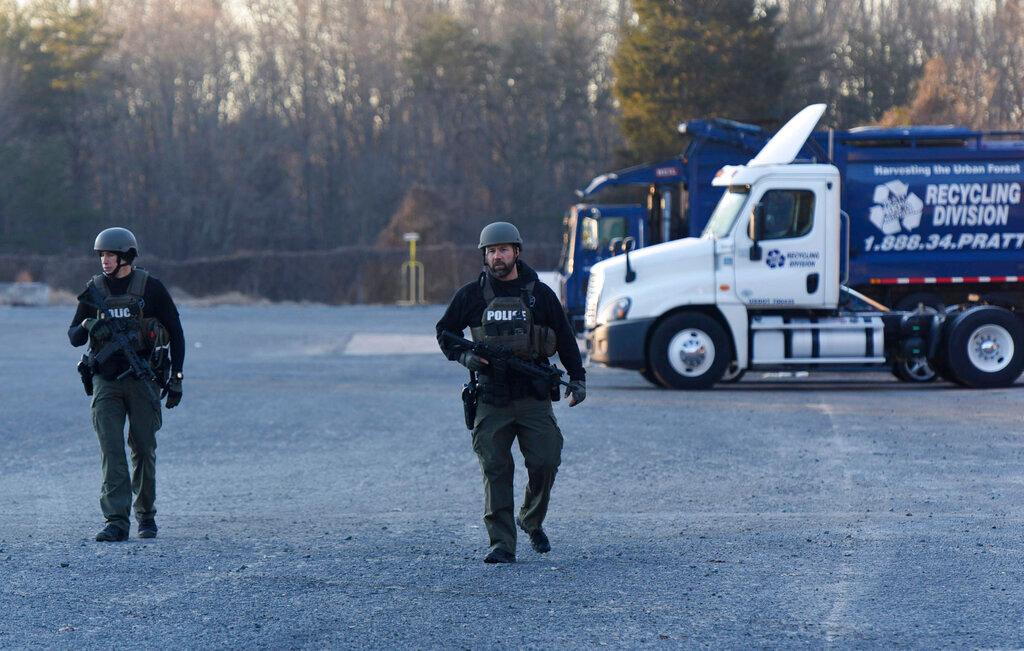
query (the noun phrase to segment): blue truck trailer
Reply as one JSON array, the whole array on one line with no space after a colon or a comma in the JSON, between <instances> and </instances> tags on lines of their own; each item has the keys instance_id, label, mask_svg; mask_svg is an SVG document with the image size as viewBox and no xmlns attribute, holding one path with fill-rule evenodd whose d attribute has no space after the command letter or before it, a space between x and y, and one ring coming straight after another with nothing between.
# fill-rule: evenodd
<instances>
[{"instance_id":1,"label":"blue truck trailer","mask_svg":"<svg viewBox=\"0 0 1024 651\"><path fill-rule=\"evenodd\" d=\"M980 132L959 128L921 128L898 130L865 129L836 134L833 162L839 170L843 183L841 206L850 217L849 276L846 284L887 305L906 309L918 303L935 306L966 302L972 298L1017 309L1024 308L1021 295L1024 279L1024 207L1021 195L1024 178L1024 141L1020 132Z\"/></svg>"},{"instance_id":2,"label":"blue truck trailer","mask_svg":"<svg viewBox=\"0 0 1024 651\"><path fill-rule=\"evenodd\" d=\"M1024 275L1024 206L1020 205L1024 171L1024 132L980 132L961 127L934 127L815 131L799 152L797 162L834 164L842 179L841 208L849 218L847 286L885 305L905 310L921 303L936 309L974 299L1021 310ZM723 120L685 122L679 129L691 137L685 153L677 159L598 176L580 195L589 198L615 186L647 187L648 206L617 206L615 227L600 225L607 209L598 204L577 204L567 217L561 282L564 305L577 324L582 317L589 269L595 261L616 254L607 248L613 237L633 237L636 248L702 233L725 188L711 185L721 167L744 163L766 143L770 135L755 126ZM592 235L590 258L580 265L584 230Z\"/></svg>"}]
</instances>

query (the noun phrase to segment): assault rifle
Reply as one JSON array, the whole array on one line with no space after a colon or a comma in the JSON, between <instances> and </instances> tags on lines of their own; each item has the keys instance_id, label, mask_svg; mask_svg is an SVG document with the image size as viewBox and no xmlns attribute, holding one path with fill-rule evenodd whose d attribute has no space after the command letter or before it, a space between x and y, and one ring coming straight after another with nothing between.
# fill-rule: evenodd
<instances>
[{"instance_id":1,"label":"assault rifle","mask_svg":"<svg viewBox=\"0 0 1024 651\"><path fill-rule=\"evenodd\" d=\"M121 379L131 375L141 380L147 395L158 410L160 405L159 397L153 385L163 387L162 383L149 363L138 355L127 331L128 327L126 319L105 319L111 331L111 340L99 351L92 355L92 363L96 365L101 364L111 357L115 352L121 352L128 361L129 368L116 378ZM92 303L92 307L109 316L109 309L103 296L94 283L89 283L87 291Z\"/></svg>"},{"instance_id":2,"label":"assault rifle","mask_svg":"<svg viewBox=\"0 0 1024 651\"><path fill-rule=\"evenodd\" d=\"M519 357L510 350L480 342L474 342L463 338L448 331L442 331L442 338L458 350L470 351L489 362L493 366L499 369L503 366L511 371L533 379L546 381L553 385L557 384L569 387L570 383L562 379L565 372L553 365L542 365Z\"/></svg>"}]
</instances>

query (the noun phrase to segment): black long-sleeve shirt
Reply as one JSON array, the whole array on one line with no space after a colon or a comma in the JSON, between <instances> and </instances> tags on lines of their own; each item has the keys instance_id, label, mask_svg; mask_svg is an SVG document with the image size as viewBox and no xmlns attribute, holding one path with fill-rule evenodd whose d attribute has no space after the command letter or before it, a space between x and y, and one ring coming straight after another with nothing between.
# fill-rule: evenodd
<instances>
[{"instance_id":1,"label":"black long-sleeve shirt","mask_svg":"<svg viewBox=\"0 0 1024 651\"><path fill-rule=\"evenodd\" d=\"M143 312L144 316L158 319L167 330L169 337L172 373L182 372L186 345L178 311L174 302L166 288L157 278L150 276L147 280L143 297L144 302ZM84 345L88 342L88 332L81 325L84 319L96 317L96 310L80 301L68 331L70 343L76 347ZM127 360L119 353L111 356L98 371L104 378L114 378L128 368ZM135 270L123 278L106 279L112 295L124 295L127 290Z\"/></svg>"},{"instance_id":2,"label":"black long-sleeve shirt","mask_svg":"<svg viewBox=\"0 0 1024 651\"><path fill-rule=\"evenodd\" d=\"M556 336L558 355L571 380L585 380L585 375L582 360L572 327L561 304L551 288L539 281L536 272L524 263L518 261L518 278L509 282L490 278L496 296L519 297L523 286L532 280L536 282L532 291L536 300L532 311L534 324L552 328ZM449 360L457 360L461 352L445 344L440 335L445 330L461 335L465 328L480 326L486 304L479 279L461 287L454 296L445 313L436 325L436 332L441 350Z\"/></svg>"}]
</instances>

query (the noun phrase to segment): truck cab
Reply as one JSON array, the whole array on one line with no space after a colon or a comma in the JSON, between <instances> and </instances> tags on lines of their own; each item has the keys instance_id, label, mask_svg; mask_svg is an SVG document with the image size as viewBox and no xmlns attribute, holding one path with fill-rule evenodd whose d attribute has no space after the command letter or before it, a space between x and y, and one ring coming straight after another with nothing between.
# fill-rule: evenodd
<instances>
[{"instance_id":1,"label":"truck cab","mask_svg":"<svg viewBox=\"0 0 1024 651\"><path fill-rule=\"evenodd\" d=\"M623 242L644 243L646 239L642 207L634 204L588 204L583 203L572 206L563 219L563 237L561 258L557 269L560 299L563 305L573 306L568 312L577 332L582 332L586 285L591 267L598 262L614 255L620 251Z\"/></svg>"},{"instance_id":2,"label":"truck cab","mask_svg":"<svg viewBox=\"0 0 1024 651\"><path fill-rule=\"evenodd\" d=\"M592 267L585 316L591 360L607 365L638 370L652 382L675 389L706 388L722 380L731 366L740 373L747 368L799 368L887 366L908 359L924 358L945 377L969 386L1003 386L1016 380L1024 366L1024 324L1015 312L991 305L960 305L937 311L894 312L843 286L847 273L849 219L840 211L841 179L839 168L829 164L793 162L825 109L817 104L796 115L748 164L721 168L713 184L725 190L702 235L661 244L600 262Z\"/></svg>"},{"instance_id":3,"label":"truck cab","mask_svg":"<svg viewBox=\"0 0 1024 651\"><path fill-rule=\"evenodd\" d=\"M575 204L566 215L561 264L562 303L578 331L582 329L586 290L590 268L596 261L622 254L622 244L637 249L701 233L723 190L713 186L710 180L723 165L741 162L753 155L767 140L767 134L758 126L717 118L709 120L692 120L678 125L687 142L686 150L678 157L600 174L576 195L591 202ZM596 252L581 245L584 226L610 236L602 240ZM595 200L613 196L619 204ZM608 248L613 242L619 246Z\"/></svg>"}]
</instances>

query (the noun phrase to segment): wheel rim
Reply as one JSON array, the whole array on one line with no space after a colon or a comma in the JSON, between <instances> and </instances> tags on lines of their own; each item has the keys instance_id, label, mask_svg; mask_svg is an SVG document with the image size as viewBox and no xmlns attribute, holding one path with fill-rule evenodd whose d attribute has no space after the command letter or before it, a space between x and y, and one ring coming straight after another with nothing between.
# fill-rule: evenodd
<instances>
[{"instance_id":1,"label":"wheel rim","mask_svg":"<svg viewBox=\"0 0 1024 651\"><path fill-rule=\"evenodd\" d=\"M710 336L704 331L694 328L687 328L675 334L668 344L668 358L672 367L676 372L685 377L697 377L707 372L713 364L715 359L715 346Z\"/></svg>"},{"instance_id":2,"label":"wheel rim","mask_svg":"<svg viewBox=\"0 0 1024 651\"><path fill-rule=\"evenodd\" d=\"M917 381L928 381L932 379L936 376L936 372L929 365L926 358L921 357L904 360L903 367L907 375Z\"/></svg>"},{"instance_id":3,"label":"wheel rim","mask_svg":"<svg viewBox=\"0 0 1024 651\"><path fill-rule=\"evenodd\" d=\"M968 357L973 366L982 371L990 373L1001 371L1009 365L1014 355L1014 344L1013 339L1009 332L1001 326L993 324L987 324L976 328L968 339L967 348Z\"/></svg>"}]
</instances>

